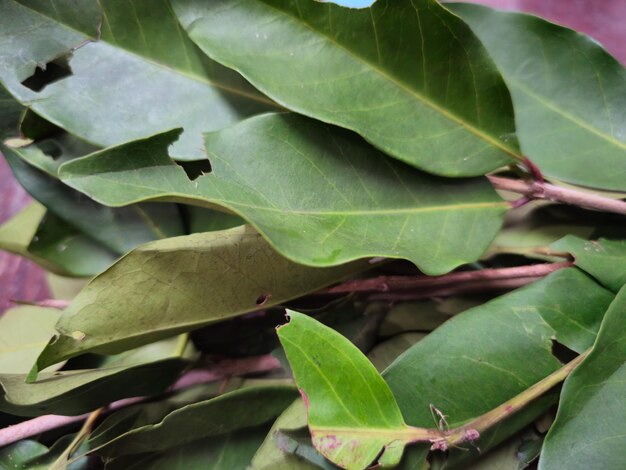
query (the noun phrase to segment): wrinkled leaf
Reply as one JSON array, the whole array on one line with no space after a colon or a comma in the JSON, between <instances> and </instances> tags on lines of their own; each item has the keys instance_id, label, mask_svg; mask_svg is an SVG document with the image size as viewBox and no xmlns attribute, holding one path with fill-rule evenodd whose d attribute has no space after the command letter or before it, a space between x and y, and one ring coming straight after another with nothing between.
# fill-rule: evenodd
<instances>
[{"instance_id":1,"label":"wrinkled leaf","mask_svg":"<svg viewBox=\"0 0 626 470\"><path fill-rule=\"evenodd\" d=\"M592 344L606 309L614 297L575 267L560 270L534 283L455 316L408 350L383 372L383 376L389 385L407 422L417 426L433 426L434 422L429 407L433 405L445 415L451 429L492 409L520 393L559 368L561 364L552 353L552 338L574 350L582 352ZM548 396L508 418L497 427L482 436L475 444L484 452L513 434L534 420L553 403L554 396ZM457 459L474 459L479 455L472 446L472 452L458 452ZM427 456L427 446L418 446L415 451L422 450L421 460Z\"/></svg>"},{"instance_id":2,"label":"wrinkled leaf","mask_svg":"<svg viewBox=\"0 0 626 470\"><path fill-rule=\"evenodd\" d=\"M101 146L112 145L176 127L184 127L186 131L172 151L179 158L202 159L201 132L222 128L252 114L277 109L275 104L255 90L237 74L207 59L188 38L176 19L168 0L140 2L85 0L78 9L73 0L4 0L0 7L0 81L19 101L55 124L88 141ZM47 64L55 59L62 68L69 69L70 74L35 92L20 83L35 73L35 64Z\"/></svg>"},{"instance_id":3,"label":"wrinkled leaf","mask_svg":"<svg viewBox=\"0 0 626 470\"><path fill-rule=\"evenodd\" d=\"M282 254L299 263L318 266L336 265L359 258L378 256L409 259L428 274L442 274L461 264L476 260L487 247L499 228L507 204L499 198L485 179L447 180L427 175L402 164L393 162L351 133L292 114L274 114L252 118L236 126L206 135L206 144L214 171L191 182L185 174L167 155L166 148L176 138L176 131L102 151L63 165L60 174L64 182L104 204L116 206L152 199L183 200L192 203L224 206L241 215L258 229Z\"/></svg>"},{"instance_id":4,"label":"wrinkled leaf","mask_svg":"<svg viewBox=\"0 0 626 470\"><path fill-rule=\"evenodd\" d=\"M122 398L157 394L166 389L189 363L187 354L180 353L177 337L156 343L109 358L104 367L97 369L60 371L54 373L42 372L37 382L25 383L26 374L0 374L0 385L4 391L4 397L0 397L0 411L20 416L38 416L52 413L56 414L75 415L92 411L101 406ZM74 331L75 337L79 338L82 332Z\"/></svg>"},{"instance_id":5,"label":"wrinkled leaf","mask_svg":"<svg viewBox=\"0 0 626 470\"><path fill-rule=\"evenodd\" d=\"M109 457L160 451L175 448L202 438L217 436L241 429L265 423L277 417L297 396L297 390L292 386L262 386L246 388L225 394L211 399L191 404L178 409L165 416L161 422L136 428L109 442L98 450L99 454Z\"/></svg>"},{"instance_id":6,"label":"wrinkled leaf","mask_svg":"<svg viewBox=\"0 0 626 470\"><path fill-rule=\"evenodd\" d=\"M626 283L626 240L616 240L600 239L596 241L589 241L581 239L572 235L569 235L550 246L554 251L562 251L570 253L574 256L576 265L581 269L587 272L594 277L602 284L614 292L618 292Z\"/></svg>"},{"instance_id":7,"label":"wrinkled leaf","mask_svg":"<svg viewBox=\"0 0 626 470\"><path fill-rule=\"evenodd\" d=\"M24 374L28 373L36 359L55 332L54 326L62 312L56 309L31 306L22 306L5 311L0 318L0 374Z\"/></svg>"},{"instance_id":8,"label":"wrinkled leaf","mask_svg":"<svg viewBox=\"0 0 626 470\"><path fill-rule=\"evenodd\" d=\"M324 456L341 467L351 469L364 469L377 462L387 465L394 465L399 462L406 444L417 439L428 440L431 436L427 430L412 428L406 425L392 393L371 362L348 340L332 329L303 314L289 311L290 322L277 330L294 374L295 379L307 406L308 422L314 447Z\"/></svg>"},{"instance_id":9,"label":"wrinkled leaf","mask_svg":"<svg viewBox=\"0 0 626 470\"><path fill-rule=\"evenodd\" d=\"M276 253L259 235L248 227L244 226L224 231L203 233L157 241L139 247L90 282L65 311L57 326L61 338L50 343L39 358L35 369L41 369L64 359L88 351L111 354L122 351L245 313L279 304L338 281L367 267L364 262L323 269L307 267L290 262ZM78 339L74 334L75 330L83 333Z\"/></svg>"},{"instance_id":10,"label":"wrinkled leaf","mask_svg":"<svg viewBox=\"0 0 626 470\"><path fill-rule=\"evenodd\" d=\"M481 44L466 24L433 0L379 0L369 9L356 10L312 1L258 0L239 2L232 0L215 0L208 2L174 0L174 7L191 38L213 59L240 72L259 89L291 110L356 131L382 150L410 164L430 172L450 176L476 176L511 162L519 153L514 133L514 123L511 99L503 80Z\"/></svg>"},{"instance_id":11,"label":"wrinkled leaf","mask_svg":"<svg viewBox=\"0 0 626 470\"><path fill-rule=\"evenodd\" d=\"M539 463L539 470L580 470L593 468L618 469L623 467L626 442L624 427L626 420L626 409L623 400L626 395L626 330L624 321L626 310L626 287L622 287L606 314L596 342L588 357L574 370L566 380L562 390L559 408L556 419L545 440Z\"/></svg>"},{"instance_id":12,"label":"wrinkled leaf","mask_svg":"<svg viewBox=\"0 0 626 470\"><path fill-rule=\"evenodd\" d=\"M626 70L595 41L574 31L526 14L494 11L477 5L455 4L448 6L467 22L484 44L501 71L511 91L515 108L517 132L523 152L540 167L544 174L571 183L605 189L626 191Z\"/></svg>"}]
</instances>

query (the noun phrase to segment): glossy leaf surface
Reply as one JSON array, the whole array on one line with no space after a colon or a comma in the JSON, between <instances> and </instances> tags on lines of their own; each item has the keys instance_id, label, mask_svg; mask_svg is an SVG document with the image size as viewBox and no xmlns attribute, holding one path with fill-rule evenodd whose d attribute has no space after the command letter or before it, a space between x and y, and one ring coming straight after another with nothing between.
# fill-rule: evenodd
<instances>
[{"instance_id":1,"label":"glossy leaf surface","mask_svg":"<svg viewBox=\"0 0 626 470\"><path fill-rule=\"evenodd\" d=\"M570 183L610 190L626 191L626 70L595 41L576 32L530 15L496 11L476 5L455 4L449 6L467 22L484 44L502 73L511 91L515 107L517 132L522 151L541 168L544 174Z\"/></svg>"},{"instance_id":2,"label":"glossy leaf surface","mask_svg":"<svg viewBox=\"0 0 626 470\"><path fill-rule=\"evenodd\" d=\"M518 155L510 96L502 78L482 46L466 24L433 0L379 0L370 8L358 10L313 1L259 0L240 2L229 0L210 1L174 1L174 7L193 40L213 59L240 72L258 88L291 110L354 130L378 147L409 164L433 173L450 176L476 176L511 162Z\"/></svg>"},{"instance_id":3,"label":"glossy leaf surface","mask_svg":"<svg viewBox=\"0 0 626 470\"><path fill-rule=\"evenodd\" d=\"M203 233L157 241L139 247L90 282L66 309L57 326L61 338L48 345L38 360L38 370L64 359L88 351L104 353L115 353L198 328L222 320L279 304L338 281L367 267L368 263L355 263L327 269L312 268L292 263L275 252L256 232L245 226L224 231ZM83 333L76 337L75 331Z\"/></svg>"},{"instance_id":4,"label":"glossy leaf surface","mask_svg":"<svg viewBox=\"0 0 626 470\"><path fill-rule=\"evenodd\" d=\"M428 274L442 274L461 264L473 261L485 250L497 231L507 204L499 198L485 179L446 180L419 172L406 165L391 161L352 133L293 114L275 114L252 118L236 126L206 136L206 145L212 165L212 173L190 181L182 170L169 159L166 148L176 137L176 131L105 150L63 165L59 173L64 182L104 204L118 206L151 199L183 200L191 203L224 206L241 215L258 229L279 252L296 262L318 266L336 265L360 258L378 256L409 259Z\"/></svg>"},{"instance_id":5,"label":"glossy leaf surface","mask_svg":"<svg viewBox=\"0 0 626 470\"><path fill-rule=\"evenodd\" d=\"M390 389L371 363L353 344L334 330L303 314L289 311L289 323L278 329L278 334L285 350L299 388L307 406L308 423L314 447L324 456L341 467L351 469L364 469L377 462L393 465L399 462L405 445L416 437L415 430L406 425ZM427 440L428 436L425 429L421 439Z\"/></svg>"},{"instance_id":6,"label":"glossy leaf surface","mask_svg":"<svg viewBox=\"0 0 626 470\"><path fill-rule=\"evenodd\" d=\"M256 91L237 74L207 59L187 37L174 15L168 0L149 1L85 0L78 9L72 0L5 0L0 7L0 82L22 103L52 122L80 137L101 146L112 145L176 127L184 127L186 132L173 150L173 155L185 159L202 159L201 132L222 128L252 114L276 109L276 105ZM70 74L36 92L21 83L34 73L36 64L46 64L60 57ZM38 27L30 34L25 34L33 25Z\"/></svg>"},{"instance_id":7,"label":"glossy leaf surface","mask_svg":"<svg viewBox=\"0 0 626 470\"><path fill-rule=\"evenodd\" d=\"M617 469L623 466L626 437L624 433L624 422L626 422L626 409L623 400L626 395L626 330L624 321L626 310L626 287L622 287L607 312L596 342L590 354L567 379L563 387L557 418L546 439L541 453L539 470L580 470L592 468Z\"/></svg>"}]
</instances>

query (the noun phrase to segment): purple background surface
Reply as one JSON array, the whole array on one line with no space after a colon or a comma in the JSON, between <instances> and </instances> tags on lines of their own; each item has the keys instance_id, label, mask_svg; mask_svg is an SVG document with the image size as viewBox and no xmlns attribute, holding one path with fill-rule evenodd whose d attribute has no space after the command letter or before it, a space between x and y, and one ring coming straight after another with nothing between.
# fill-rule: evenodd
<instances>
[{"instance_id":1,"label":"purple background surface","mask_svg":"<svg viewBox=\"0 0 626 470\"><path fill-rule=\"evenodd\" d=\"M502 9L531 12L547 19L590 35L604 45L617 59L626 65L626 1L620 0L478 0L474 2ZM44 271L28 260L0 251L0 313L11 305L11 300L37 301L48 298L49 294ZM14 179L6 162L0 157L0 223L7 220L29 203L31 199Z\"/></svg>"}]
</instances>

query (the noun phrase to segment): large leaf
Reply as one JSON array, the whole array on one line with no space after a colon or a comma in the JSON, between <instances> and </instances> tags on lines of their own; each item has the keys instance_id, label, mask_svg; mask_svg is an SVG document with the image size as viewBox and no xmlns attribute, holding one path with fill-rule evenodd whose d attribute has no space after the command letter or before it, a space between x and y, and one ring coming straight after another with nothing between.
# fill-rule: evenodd
<instances>
[{"instance_id":1,"label":"large leaf","mask_svg":"<svg viewBox=\"0 0 626 470\"><path fill-rule=\"evenodd\" d=\"M290 322L278 329L278 334L287 355L297 384L307 405L308 423L313 443L320 453L341 467L352 469L364 469L377 462L387 465L393 465L399 462L406 444L416 439L427 440L433 436L425 429L417 429L406 425L390 389L371 363L354 345L334 330L303 314L289 312Z\"/></svg>"},{"instance_id":2,"label":"large leaf","mask_svg":"<svg viewBox=\"0 0 626 470\"><path fill-rule=\"evenodd\" d=\"M22 103L52 122L89 141L102 146L112 145L176 127L184 127L186 132L172 151L178 158L202 158L201 132L221 128L249 115L278 108L273 102L260 94L235 73L208 60L188 38L179 24L167 0L103 0L85 0L78 9L73 0L4 0L0 6L0 82ZM69 56L71 75L35 91L20 84L34 73L36 64L46 64Z\"/></svg>"},{"instance_id":3,"label":"large leaf","mask_svg":"<svg viewBox=\"0 0 626 470\"><path fill-rule=\"evenodd\" d=\"M241 429L265 423L277 417L297 396L296 388L289 386L263 386L247 388L224 394L218 397L184 406L167 415L160 422L136 428L111 441L98 450L99 454L110 457L161 451L177 447L205 437L217 436Z\"/></svg>"},{"instance_id":4,"label":"large leaf","mask_svg":"<svg viewBox=\"0 0 626 470\"><path fill-rule=\"evenodd\" d=\"M39 370L51 364L87 351L115 353L249 312L279 304L338 281L367 267L364 262L323 269L307 267L290 262L275 252L256 232L245 226L219 232L211 232L161 240L141 246L119 261L88 284L65 311L57 326L60 337L48 345L38 360L37 366Z\"/></svg>"},{"instance_id":5,"label":"large leaf","mask_svg":"<svg viewBox=\"0 0 626 470\"><path fill-rule=\"evenodd\" d=\"M485 179L447 180L431 176L390 160L350 132L292 114L274 114L252 118L234 127L206 135L206 145L211 157L213 172L192 181L166 154L167 146L176 138L176 131L105 150L63 165L59 173L64 182L104 204L118 206L149 199L184 200L193 203L223 205L247 219L284 255L297 262L318 266L335 265L359 258L378 256L410 259L427 274L442 274L461 264L476 260L487 247L497 231L507 204L499 198Z\"/></svg>"},{"instance_id":6,"label":"large leaf","mask_svg":"<svg viewBox=\"0 0 626 470\"><path fill-rule=\"evenodd\" d=\"M515 107L517 132L523 152L538 165L546 175L572 183L612 190L626 191L626 70L596 42L574 31L525 14L500 12L476 5L456 4L449 6L467 22L482 41L502 72L511 91Z\"/></svg>"},{"instance_id":7,"label":"large leaf","mask_svg":"<svg viewBox=\"0 0 626 470\"><path fill-rule=\"evenodd\" d=\"M178 339L174 338L152 344L109 358L101 368L95 369L59 371L54 373L43 372L36 383L25 383L26 374L0 374L0 385L4 392L4 397L0 396L0 411L20 416L37 416L51 413L69 415L82 414L121 398L151 395L159 393L166 389L189 363L189 352L181 351ZM75 332L77 338L80 332Z\"/></svg>"},{"instance_id":8,"label":"large leaf","mask_svg":"<svg viewBox=\"0 0 626 470\"><path fill-rule=\"evenodd\" d=\"M562 251L570 253L574 256L576 265L593 276L602 284L613 291L618 292L626 283L626 240L616 240L600 239L596 241L589 241L570 235L569 235L550 246L557 251Z\"/></svg>"},{"instance_id":9,"label":"large leaf","mask_svg":"<svg viewBox=\"0 0 626 470\"><path fill-rule=\"evenodd\" d=\"M433 0L379 0L370 9L354 10L313 1L259 0L240 2L232 0L214 0L210 2L174 0L174 7L193 40L214 59L239 71L261 90L289 109L354 130L391 155L427 171L449 176L472 176L482 174L512 161L519 153L514 133L514 120L510 96L502 78L481 44L466 24Z\"/></svg>"},{"instance_id":10,"label":"large leaf","mask_svg":"<svg viewBox=\"0 0 626 470\"><path fill-rule=\"evenodd\" d=\"M552 339L578 352L582 352L592 345L606 309L614 296L576 268L568 268L556 272L537 282L457 315L410 348L382 373L389 385L407 422L417 426L432 426L431 403L445 415L450 427L459 426L514 397L559 368L561 364L552 353ZM555 397L550 396L511 416L492 431L483 434L475 444L484 452L530 423L552 404ZM476 451L456 453L455 459L477 457ZM421 455L414 455L413 459L426 458L428 446L419 446L413 452L423 451Z\"/></svg>"},{"instance_id":11,"label":"large leaf","mask_svg":"<svg viewBox=\"0 0 626 470\"><path fill-rule=\"evenodd\" d=\"M610 469L623 468L625 460L626 432L625 434L626 410L623 399L626 395L626 330L624 320L626 309L626 287L623 287L608 310L594 346L589 355L568 378L563 387L559 408L556 419L547 436L541 454L539 468L543 470L581 470L593 468Z\"/></svg>"},{"instance_id":12,"label":"large leaf","mask_svg":"<svg viewBox=\"0 0 626 470\"><path fill-rule=\"evenodd\" d=\"M44 154L36 143L31 146L23 148L0 147L16 178L20 183L33 197L46 206L48 210L67 223L120 256L140 244L154 239L184 234L178 211L174 205L136 205L128 208L116 209L105 207L90 200L83 195L67 187L51 174L56 164L52 158Z\"/></svg>"},{"instance_id":13,"label":"large leaf","mask_svg":"<svg viewBox=\"0 0 626 470\"><path fill-rule=\"evenodd\" d=\"M58 309L30 306L22 306L5 311L0 318L0 374L24 374L28 373L37 357L46 345L55 332L54 326L61 313Z\"/></svg>"}]
</instances>

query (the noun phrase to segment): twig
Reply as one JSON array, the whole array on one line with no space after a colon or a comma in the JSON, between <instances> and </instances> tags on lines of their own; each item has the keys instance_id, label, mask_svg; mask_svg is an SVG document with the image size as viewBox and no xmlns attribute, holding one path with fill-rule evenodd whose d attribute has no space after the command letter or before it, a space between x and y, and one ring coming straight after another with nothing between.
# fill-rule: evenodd
<instances>
[{"instance_id":1,"label":"twig","mask_svg":"<svg viewBox=\"0 0 626 470\"><path fill-rule=\"evenodd\" d=\"M540 180L532 181L528 182L520 179L512 179L489 175L488 178L493 186L497 189L509 191L520 194L527 199L544 199L601 211L626 215L626 202L597 195L571 189L559 187ZM512 203L515 206L520 204Z\"/></svg>"},{"instance_id":2,"label":"twig","mask_svg":"<svg viewBox=\"0 0 626 470\"><path fill-rule=\"evenodd\" d=\"M526 279L529 283L531 278L539 278L547 275L559 269L572 266L573 262L562 262L549 264L537 264L517 267L505 268L487 269L472 271L455 272L440 276L380 276L375 278L351 280L335 286L319 291L314 295L331 295L358 292L379 292L402 291L418 289L428 289L430 293L434 287L444 287L448 288L457 284L482 281L497 281L519 279Z\"/></svg>"},{"instance_id":3,"label":"twig","mask_svg":"<svg viewBox=\"0 0 626 470\"><path fill-rule=\"evenodd\" d=\"M573 360L516 396L499 406L471 421L465 425L454 429L448 432L442 437L433 442L432 449L441 450L478 439L482 433L521 409L529 403L542 395L561 382L565 380L570 373L587 357L591 349L588 349Z\"/></svg>"},{"instance_id":4,"label":"twig","mask_svg":"<svg viewBox=\"0 0 626 470\"><path fill-rule=\"evenodd\" d=\"M176 383L170 387L171 391L183 389L200 384L213 382L228 377L276 370L281 368L280 362L274 357L269 355L232 360L224 360L207 369L193 369L182 375ZM92 412L77 416L45 415L4 428L0 430L0 447L41 434L45 432L72 424L82 422L90 417ZM144 401L148 397L134 397L113 402L106 407L106 412L111 412Z\"/></svg>"}]
</instances>

